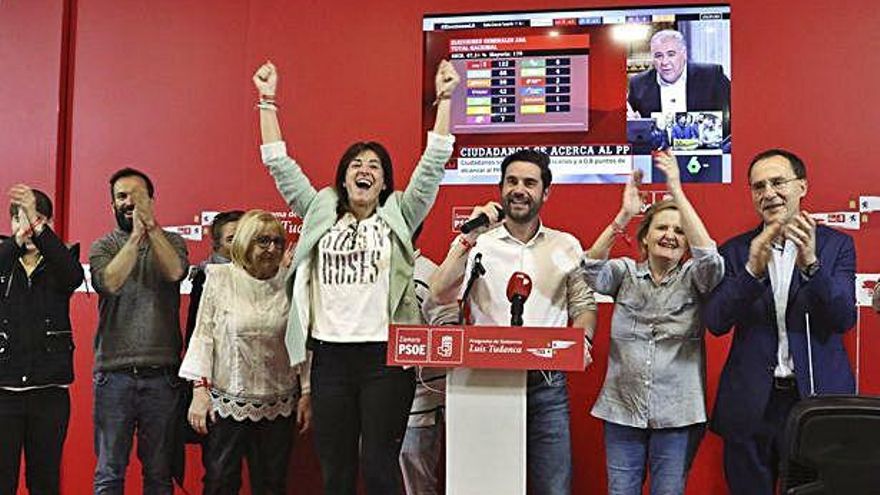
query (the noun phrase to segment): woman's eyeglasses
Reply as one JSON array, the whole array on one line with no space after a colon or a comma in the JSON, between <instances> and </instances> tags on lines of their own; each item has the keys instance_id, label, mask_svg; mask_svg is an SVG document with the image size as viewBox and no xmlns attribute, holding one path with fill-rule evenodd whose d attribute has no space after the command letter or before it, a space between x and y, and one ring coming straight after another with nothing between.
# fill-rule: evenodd
<instances>
[{"instance_id":1,"label":"woman's eyeglasses","mask_svg":"<svg viewBox=\"0 0 880 495\"><path fill-rule=\"evenodd\" d=\"M284 237L276 236L261 235L261 236L256 237L254 241L256 245L264 249L268 249L273 243L276 248L281 249L285 248L286 240Z\"/></svg>"}]
</instances>

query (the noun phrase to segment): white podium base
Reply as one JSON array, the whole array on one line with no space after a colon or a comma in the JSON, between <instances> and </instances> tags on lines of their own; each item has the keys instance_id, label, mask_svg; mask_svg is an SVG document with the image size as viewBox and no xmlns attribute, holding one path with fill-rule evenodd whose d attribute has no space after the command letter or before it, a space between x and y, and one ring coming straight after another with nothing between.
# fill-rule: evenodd
<instances>
[{"instance_id":1,"label":"white podium base","mask_svg":"<svg viewBox=\"0 0 880 495\"><path fill-rule=\"evenodd\" d=\"M526 388L527 372L523 370L483 370L464 368L449 370L447 377L446 412L446 495L526 495Z\"/></svg>"}]
</instances>

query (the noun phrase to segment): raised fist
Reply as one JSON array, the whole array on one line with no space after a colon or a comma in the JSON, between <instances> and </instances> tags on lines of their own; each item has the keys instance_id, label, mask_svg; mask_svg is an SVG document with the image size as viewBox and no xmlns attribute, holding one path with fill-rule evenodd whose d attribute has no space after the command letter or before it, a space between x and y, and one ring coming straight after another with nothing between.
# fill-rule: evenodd
<instances>
[{"instance_id":1,"label":"raised fist","mask_svg":"<svg viewBox=\"0 0 880 495\"><path fill-rule=\"evenodd\" d=\"M435 85L436 95L438 99L446 99L450 98L454 90L460 82L460 77L452 64L447 60L442 60L438 66L437 72L435 78Z\"/></svg>"},{"instance_id":2,"label":"raised fist","mask_svg":"<svg viewBox=\"0 0 880 495\"><path fill-rule=\"evenodd\" d=\"M275 66L270 61L266 61L255 73L252 80L261 97L274 97L276 93L278 74Z\"/></svg>"}]
</instances>

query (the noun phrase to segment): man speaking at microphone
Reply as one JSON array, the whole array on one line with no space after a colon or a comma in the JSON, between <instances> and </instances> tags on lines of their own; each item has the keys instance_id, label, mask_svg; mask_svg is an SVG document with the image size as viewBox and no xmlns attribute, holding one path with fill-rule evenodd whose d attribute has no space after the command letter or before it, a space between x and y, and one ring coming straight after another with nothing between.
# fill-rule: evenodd
<instances>
[{"instance_id":1,"label":"man speaking at microphone","mask_svg":"<svg viewBox=\"0 0 880 495\"><path fill-rule=\"evenodd\" d=\"M470 310L470 325L506 326L511 324L512 308L522 303L521 325L531 327L565 327L570 321L585 332L585 368L590 362L589 349L595 323L595 302L592 292L576 271L583 251L575 236L543 226L539 213L549 196L552 179L548 155L532 150L520 150L502 161L500 182L501 204L491 202L474 209L470 222L485 214L483 225L457 237L453 242L446 258L430 280L431 295L440 305L455 302L463 293L475 260L478 256L486 272L475 280L465 303ZM569 408L565 375L561 372L529 371L527 383L527 475L530 492L537 495L567 495L571 493L571 453L569 427Z\"/></svg>"}]
</instances>

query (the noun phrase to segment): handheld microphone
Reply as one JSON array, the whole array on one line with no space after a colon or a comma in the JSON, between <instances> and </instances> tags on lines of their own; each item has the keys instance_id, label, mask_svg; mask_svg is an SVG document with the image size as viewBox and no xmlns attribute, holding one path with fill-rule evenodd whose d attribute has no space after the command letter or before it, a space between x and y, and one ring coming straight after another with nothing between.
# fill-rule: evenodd
<instances>
[{"instance_id":1,"label":"handheld microphone","mask_svg":"<svg viewBox=\"0 0 880 495\"><path fill-rule=\"evenodd\" d=\"M522 272L514 272L511 276L509 280L506 293L508 299L511 303L511 326L523 326L523 321L522 317L525 302L529 297L532 287L532 282L529 276Z\"/></svg>"},{"instance_id":2,"label":"handheld microphone","mask_svg":"<svg viewBox=\"0 0 880 495\"><path fill-rule=\"evenodd\" d=\"M480 215L465 222L460 228L460 233L467 234L478 228L489 225L490 220L487 214L481 213ZM498 214L498 219L499 221L504 218L504 210L496 207Z\"/></svg>"}]
</instances>

